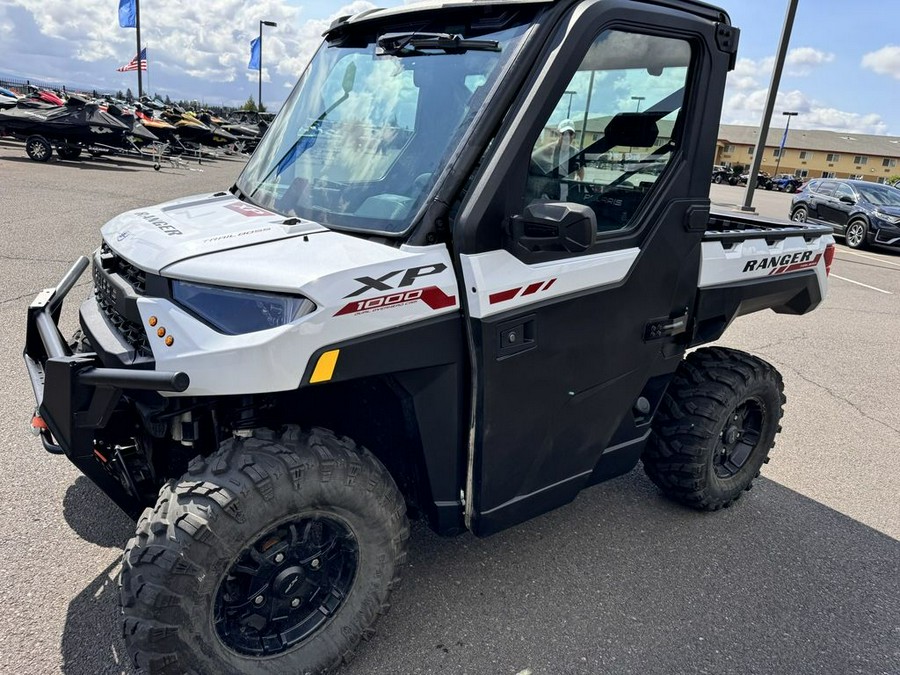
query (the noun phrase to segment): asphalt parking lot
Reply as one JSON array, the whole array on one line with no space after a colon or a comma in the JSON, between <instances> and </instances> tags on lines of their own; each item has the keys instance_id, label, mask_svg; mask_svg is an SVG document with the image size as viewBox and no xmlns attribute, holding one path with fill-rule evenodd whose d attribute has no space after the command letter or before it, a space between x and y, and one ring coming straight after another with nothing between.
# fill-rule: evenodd
<instances>
[{"instance_id":1,"label":"asphalt parking lot","mask_svg":"<svg viewBox=\"0 0 900 675\"><path fill-rule=\"evenodd\" d=\"M763 312L736 320L722 343L763 356L782 370L788 399L782 434L757 486L732 508L715 514L698 514L664 500L640 470L582 493L573 504L485 540L466 535L443 540L419 525L414 527L405 579L375 637L339 675L436 673L457 675L780 674L900 674L900 372L897 348L900 331L900 254L887 251L851 251L839 243L826 302L809 316L795 317ZM228 188L241 168L241 160L227 157L190 170L165 166L158 172L136 160L33 163L18 145L0 140L0 206L6 233L0 245L0 296L2 395L0 433L0 673L132 674L120 637L115 585L121 550L132 531L132 523L62 457L48 455L26 430L34 402L21 358L26 306L40 289L56 284L73 259L99 245L99 225L123 210L186 195ZM762 214L785 216L790 195L758 191L755 203ZM744 189L713 185L712 201L724 208L741 203ZM75 327L72 302L62 318L66 327ZM76 298L89 292L84 280Z\"/></svg>"}]
</instances>

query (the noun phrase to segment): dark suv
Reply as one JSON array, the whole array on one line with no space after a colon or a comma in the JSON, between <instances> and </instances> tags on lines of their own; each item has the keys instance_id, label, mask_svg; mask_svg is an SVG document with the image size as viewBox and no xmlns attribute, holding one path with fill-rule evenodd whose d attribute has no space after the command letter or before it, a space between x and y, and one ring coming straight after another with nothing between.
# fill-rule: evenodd
<instances>
[{"instance_id":1,"label":"dark suv","mask_svg":"<svg viewBox=\"0 0 900 675\"><path fill-rule=\"evenodd\" d=\"M852 248L860 248L869 245L879 245L900 247L900 192L888 186L859 180L817 179L809 182L792 200L790 218L795 221L820 223L831 225L837 234L843 236L847 245Z\"/></svg>"}]
</instances>

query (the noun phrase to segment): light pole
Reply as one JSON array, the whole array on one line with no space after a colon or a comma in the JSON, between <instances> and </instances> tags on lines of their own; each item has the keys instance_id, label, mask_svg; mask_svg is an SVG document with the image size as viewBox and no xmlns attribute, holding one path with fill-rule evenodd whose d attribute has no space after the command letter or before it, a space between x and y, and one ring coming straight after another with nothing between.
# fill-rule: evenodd
<instances>
[{"instance_id":1,"label":"light pole","mask_svg":"<svg viewBox=\"0 0 900 675\"><path fill-rule=\"evenodd\" d=\"M572 99L578 92L573 90L566 90L563 95L568 95L569 97L567 114L566 119L570 119L571 115Z\"/></svg>"},{"instance_id":2,"label":"light pole","mask_svg":"<svg viewBox=\"0 0 900 675\"><path fill-rule=\"evenodd\" d=\"M259 63L258 80L259 84L258 101L258 110L262 113L262 74L263 70L262 59L262 44L263 26L277 27L277 23L272 21L260 20L259 23Z\"/></svg>"},{"instance_id":3,"label":"light pole","mask_svg":"<svg viewBox=\"0 0 900 675\"><path fill-rule=\"evenodd\" d=\"M774 177L777 177L781 159L787 138L791 117L798 115L798 112L786 112L781 113L785 116L787 116L787 121L783 138L781 143L774 173Z\"/></svg>"},{"instance_id":4,"label":"light pole","mask_svg":"<svg viewBox=\"0 0 900 675\"><path fill-rule=\"evenodd\" d=\"M631 99L637 101L636 110L636 112L640 113L640 109L641 101L645 100L646 96L631 96Z\"/></svg>"}]
</instances>

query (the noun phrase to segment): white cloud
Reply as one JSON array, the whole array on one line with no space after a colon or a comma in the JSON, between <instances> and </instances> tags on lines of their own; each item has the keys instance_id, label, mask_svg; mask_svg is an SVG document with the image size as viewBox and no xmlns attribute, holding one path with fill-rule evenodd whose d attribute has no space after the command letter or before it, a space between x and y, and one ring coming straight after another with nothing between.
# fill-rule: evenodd
<instances>
[{"instance_id":1,"label":"white cloud","mask_svg":"<svg viewBox=\"0 0 900 675\"><path fill-rule=\"evenodd\" d=\"M257 81L258 73L247 69L251 39L258 36L260 19L275 21L279 26L264 28L263 55L263 79L278 85L273 97L281 99L287 86L292 86L321 42L321 36L336 16L354 14L376 6L367 0L352 0L325 19L303 20L303 10L284 0L218 0L213 4L176 0L155 0L142 6L141 24L143 46L147 47L154 87L192 97L197 91L229 91L213 83L240 83L233 94L246 96L243 81ZM45 36L59 39L75 60L91 64L100 72L129 61L135 54L135 30L119 27L115 1L101 2L94 0L12 0L12 5L24 8L32 15L36 28ZM9 29L0 5L0 37Z\"/></svg>"},{"instance_id":2,"label":"white cloud","mask_svg":"<svg viewBox=\"0 0 900 675\"><path fill-rule=\"evenodd\" d=\"M885 134L888 130L888 126L879 115L874 113L862 114L836 109L812 98L800 90L781 91L777 94L772 122L773 127L777 127L783 123L781 117L781 111L795 111L800 114L791 121L791 128L798 128L841 131L870 134ZM748 92L728 88L721 118L722 123L759 126L768 92L765 87Z\"/></svg>"},{"instance_id":3,"label":"white cloud","mask_svg":"<svg viewBox=\"0 0 900 675\"><path fill-rule=\"evenodd\" d=\"M0 38L7 36L12 35L14 28L11 18L7 14L6 8L0 3Z\"/></svg>"},{"instance_id":4,"label":"white cloud","mask_svg":"<svg viewBox=\"0 0 900 675\"><path fill-rule=\"evenodd\" d=\"M865 68L869 69L878 74L891 76L896 79L900 79L900 46L888 45L878 50L865 54L862 59L861 65Z\"/></svg>"},{"instance_id":5,"label":"white cloud","mask_svg":"<svg viewBox=\"0 0 900 675\"><path fill-rule=\"evenodd\" d=\"M776 100L772 123L777 127L780 122L780 113L786 110L801 113L791 121L791 127L875 134L886 134L889 126L876 113L862 114L840 110L815 99L799 89L779 90ZM774 65L774 56L755 61L747 58L738 59L734 71L729 74L721 119L722 123L756 126L760 124ZM785 62L785 73L789 75L807 75L815 68L831 63L836 58L833 54L810 47L802 47L789 50Z\"/></svg>"},{"instance_id":6,"label":"white cloud","mask_svg":"<svg viewBox=\"0 0 900 675\"><path fill-rule=\"evenodd\" d=\"M788 74L801 76L809 74L813 68L829 63L833 62L835 58L834 54L826 52L810 47L799 47L789 51L786 57L785 62L786 70Z\"/></svg>"}]
</instances>

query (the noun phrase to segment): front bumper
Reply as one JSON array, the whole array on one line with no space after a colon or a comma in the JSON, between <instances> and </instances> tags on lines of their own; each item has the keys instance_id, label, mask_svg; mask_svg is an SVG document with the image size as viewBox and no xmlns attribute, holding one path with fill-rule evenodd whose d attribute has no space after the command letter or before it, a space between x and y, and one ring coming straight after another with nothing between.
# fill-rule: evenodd
<instances>
[{"instance_id":1,"label":"front bumper","mask_svg":"<svg viewBox=\"0 0 900 675\"><path fill-rule=\"evenodd\" d=\"M883 246L887 246L900 247L900 224L882 223L875 228L874 235L871 241L876 244Z\"/></svg>"},{"instance_id":2,"label":"front bumper","mask_svg":"<svg viewBox=\"0 0 900 675\"><path fill-rule=\"evenodd\" d=\"M167 372L104 367L96 352L78 352L63 339L57 324L64 299L88 266L89 260L82 256L69 270L55 288L44 289L28 307L26 339L24 358L36 401L36 413L46 425L38 427L44 447L50 452L64 454L128 513L134 515L134 498L100 464L94 456L94 431L107 425L124 392L132 390L176 392L186 391L190 379L184 372Z\"/></svg>"}]
</instances>

